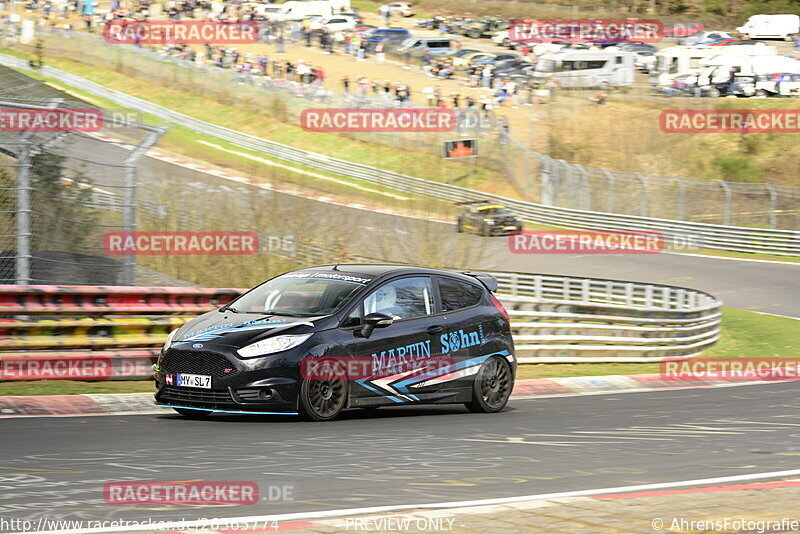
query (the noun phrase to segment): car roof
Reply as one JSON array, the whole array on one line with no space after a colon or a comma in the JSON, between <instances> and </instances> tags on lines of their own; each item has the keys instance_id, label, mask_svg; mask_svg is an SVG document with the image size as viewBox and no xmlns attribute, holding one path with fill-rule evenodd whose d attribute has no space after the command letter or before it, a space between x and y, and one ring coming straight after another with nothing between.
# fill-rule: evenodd
<instances>
[{"instance_id":1,"label":"car roof","mask_svg":"<svg viewBox=\"0 0 800 534\"><path fill-rule=\"evenodd\" d=\"M483 285L481 281L475 276L483 273L473 273L473 275L469 275L456 271L409 265L395 264L338 264L330 265L316 266L297 270L291 272L338 272L344 275L363 275L375 278L371 283L378 279L388 275L411 274L442 275L446 275L451 276ZM483 274L482 276L491 276Z\"/></svg>"}]
</instances>

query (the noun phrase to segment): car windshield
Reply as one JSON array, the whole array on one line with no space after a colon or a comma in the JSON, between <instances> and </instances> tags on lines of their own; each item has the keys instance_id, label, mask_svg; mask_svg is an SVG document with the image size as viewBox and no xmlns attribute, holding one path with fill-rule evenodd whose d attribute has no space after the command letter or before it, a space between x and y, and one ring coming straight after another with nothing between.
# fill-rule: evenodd
<instances>
[{"instance_id":1,"label":"car windshield","mask_svg":"<svg viewBox=\"0 0 800 534\"><path fill-rule=\"evenodd\" d=\"M484 216L489 217L503 215L513 215L507 208L488 208L486 209L480 210L480 214Z\"/></svg>"},{"instance_id":2,"label":"car windshield","mask_svg":"<svg viewBox=\"0 0 800 534\"><path fill-rule=\"evenodd\" d=\"M242 296L229 306L235 313L268 313L293 316L312 316L333 314L346 304L354 294L364 287L363 279L359 278L356 282L348 278L357 278L335 274L319 273L304 274L300 279L296 273L276 278L265 283ZM326 274L332 278L323 278Z\"/></svg>"}]
</instances>

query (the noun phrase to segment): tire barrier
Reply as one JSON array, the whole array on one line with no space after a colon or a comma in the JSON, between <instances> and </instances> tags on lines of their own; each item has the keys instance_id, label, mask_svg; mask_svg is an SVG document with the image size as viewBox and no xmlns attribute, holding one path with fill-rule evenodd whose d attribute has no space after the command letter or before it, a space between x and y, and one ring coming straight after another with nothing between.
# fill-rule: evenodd
<instances>
[{"instance_id":1,"label":"tire barrier","mask_svg":"<svg viewBox=\"0 0 800 534\"><path fill-rule=\"evenodd\" d=\"M4 285L0 287L0 315L73 315L82 316L127 315L141 315L198 314L223 305L240 294L241 290L225 288L217 289L160 287L83 286Z\"/></svg>"},{"instance_id":2,"label":"tire barrier","mask_svg":"<svg viewBox=\"0 0 800 534\"><path fill-rule=\"evenodd\" d=\"M191 319L189 315L203 313L224 305L243 291L239 289L43 286L0 286L0 305L7 315L25 315L25 319L0 319L0 380L72 379L77 380L142 379L152 377L150 369L169 333ZM721 320L720 301L711 295L691 289L652 284L547 275L495 272L500 288L498 296L509 312L519 363L656 362L666 358L695 356L715 343L720 338ZM36 321L26 316L44 316Z\"/></svg>"}]
</instances>

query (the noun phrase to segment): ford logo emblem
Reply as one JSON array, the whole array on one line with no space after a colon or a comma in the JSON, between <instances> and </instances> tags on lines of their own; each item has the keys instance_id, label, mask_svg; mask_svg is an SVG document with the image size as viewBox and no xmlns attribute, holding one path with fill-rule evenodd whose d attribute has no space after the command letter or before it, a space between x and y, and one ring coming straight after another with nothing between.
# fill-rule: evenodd
<instances>
[{"instance_id":1,"label":"ford logo emblem","mask_svg":"<svg viewBox=\"0 0 800 534\"><path fill-rule=\"evenodd\" d=\"M197 344L193 344L192 347L198 349L203 348L204 345L199 343L195 343Z\"/></svg>"}]
</instances>

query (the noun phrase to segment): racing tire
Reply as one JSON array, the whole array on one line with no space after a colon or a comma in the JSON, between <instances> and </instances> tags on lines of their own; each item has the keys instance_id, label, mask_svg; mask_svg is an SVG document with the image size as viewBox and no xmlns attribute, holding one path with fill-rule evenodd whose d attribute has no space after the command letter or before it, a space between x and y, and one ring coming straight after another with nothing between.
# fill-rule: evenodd
<instances>
[{"instance_id":1,"label":"racing tire","mask_svg":"<svg viewBox=\"0 0 800 534\"><path fill-rule=\"evenodd\" d=\"M299 413L304 419L314 421L328 421L336 419L346 407L348 396L348 380L333 379L331 380L304 380L301 385L299 399Z\"/></svg>"},{"instance_id":2,"label":"racing tire","mask_svg":"<svg viewBox=\"0 0 800 534\"><path fill-rule=\"evenodd\" d=\"M463 233L464 231L463 225L461 220L457 220L456 231L458 233Z\"/></svg>"},{"instance_id":3,"label":"racing tire","mask_svg":"<svg viewBox=\"0 0 800 534\"><path fill-rule=\"evenodd\" d=\"M213 411L201 410L190 409L178 408L173 408L177 413L181 415L190 419L201 419L206 417L210 415Z\"/></svg>"},{"instance_id":4,"label":"racing tire","mask_svg":"<svg viewBox=\"0 0 800 534\"><path fill-rule=\"evenodd\" d=\"M477 374L473 383L472 394L472 400L464 404L470 411L476 413L495 413L501 411L506 405L510 397L513 386L513 380L510 366L504 358L498 357L492 357L483 363Z\"/></svg>"}]
</instances>

